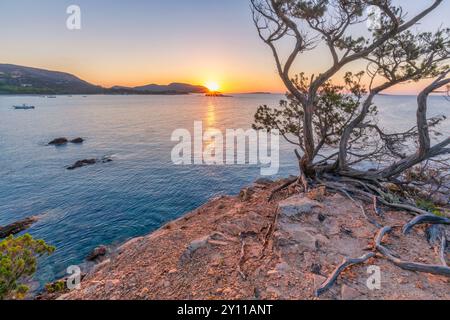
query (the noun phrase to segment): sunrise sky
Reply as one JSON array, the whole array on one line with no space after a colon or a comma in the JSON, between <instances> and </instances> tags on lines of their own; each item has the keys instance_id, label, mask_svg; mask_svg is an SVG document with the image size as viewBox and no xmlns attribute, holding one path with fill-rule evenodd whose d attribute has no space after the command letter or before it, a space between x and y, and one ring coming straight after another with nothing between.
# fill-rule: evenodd
<instances>
[{"instance_id":1,"label":"sunrise sky","mask_svg":"<svg viewBox=\"0 0 450 320\"><path fill-rule=\"evenodd\" d=\"M137 0L119 1L111 0L0 0L0 63L9 63L70 72L89 82L107 87L115 85L133 86L154 83L185 82L195 84L217 83L222 91L231 92L265 91L284 92L284 88L277 75L271 51L260 40L253 25L248 0ZM331 61L325 48L319 48L315 53L298 60L294 70L298 72L303 71L309 74L325 69ZM424 20L418 28L422 30L432 30L445 25L450 13L450 1L444 1L440 8ZM72 4L80 5L82 12L82 31L69 31L66 27L66 8ZM411 15L429 5L431 0L412 1L408 0L395 1L403 5ZM405 94L417 92L417 84L397 86L394 93Z\"/></svg>"}]
</instances>

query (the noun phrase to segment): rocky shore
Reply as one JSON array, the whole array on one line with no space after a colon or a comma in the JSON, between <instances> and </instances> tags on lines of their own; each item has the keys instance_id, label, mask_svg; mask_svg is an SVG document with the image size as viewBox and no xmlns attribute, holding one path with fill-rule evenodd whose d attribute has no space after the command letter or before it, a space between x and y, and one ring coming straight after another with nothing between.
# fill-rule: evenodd
<instances>
[{"instance_id":1,"label":"rocky shore","mask_svg":"<svg viewBox=\"0 0 450 320\"><path fill-rule=\"evenodd\" d=\"M450 277L408 271L398 267L375 251L374 239L379 229L375 224L369 223L358 205L340 194L328 193L322 189L316 189L307 194L297 194L289 189L278 194L271 202L267 201L273 190L285 182L261 180L252 186L243 190L239 196L224 196L216 198L194 211L146 236L128 241L108 256L83 278L80 289L63 294L43 297L49 299L277 299L326 299L339 300L370 299L450 299ZM398 256L405 260L438 265L440 260L432 244L426 238L427 224L413 228L406 237L401 235L401 228L395 230L384 238L384 244ZM371 219L382 225L402 226L412 218L411 214L399 211L389 211L385 208L383 217L376 215L372 207L367 204L366 211ZM371 259L345 269L328 290L318 297L315 293L345 258L356 258L368 254ZM381 277L380 287L376 289L368 287L369 266L379 268ZM448 239L450 235L449 227L445 226ZM449 261L449 252L445 251L445 258Z\"/></svg>"}]
</instances>

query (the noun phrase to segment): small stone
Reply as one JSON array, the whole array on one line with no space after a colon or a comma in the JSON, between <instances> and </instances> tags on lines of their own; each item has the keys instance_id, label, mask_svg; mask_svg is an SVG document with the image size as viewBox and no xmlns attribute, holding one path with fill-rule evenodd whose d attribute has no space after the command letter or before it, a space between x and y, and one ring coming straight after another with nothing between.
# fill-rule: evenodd
<instances>
[{"instance_id":1,"label":"small stone","mask_svg":"<svg viewBox=\"0 0 450 320\"><path fill-rule=\"evenodd\" d=\"M318 218L319 222L321 222L321 223L325 221L326 220L326 216L321 213L319 213Z\"/></svg>"},{"instance_id":2,"label":"small stone","mask_svg":"<svg viewBox=\"0 0 450 320\"><path fill-rule=\"evenodd\" d=\"M311 271L313 274L320 275L321 270L322 266L321 265L317 263L313 263L311 266Z\"/></svg>"}]
</instances>

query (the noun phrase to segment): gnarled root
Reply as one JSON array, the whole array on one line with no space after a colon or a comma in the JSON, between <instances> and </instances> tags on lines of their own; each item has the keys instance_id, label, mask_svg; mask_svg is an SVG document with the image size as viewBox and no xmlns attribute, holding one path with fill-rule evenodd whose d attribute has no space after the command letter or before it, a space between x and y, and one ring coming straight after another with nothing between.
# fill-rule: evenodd
<instances>
[{"instance_id":1,"label":"gnarled root","mask_svg":"<svg viewBox=\"0 0 450 320\"><path fill-rule=\"evenodd\" d=\"M360 202L357 202L345 189L341 188L337 188L330 186L323 182L321 183L326 187L328 186L329 188L335 190L333 191L339 192L343 194L353 202L360 208L363 215L370 223L374 225L378 228L379 228L383 227L376 221L367 215L364 205Z\"/></svg>"},{"instance_id":2,"label":"gnarled root","mask_svg":"<svg viewBox=\"0 0 450 320\"><path fill-rule=\"evenodd\" d=\"M448 266L425 264L422 263L408 262L400 259L395 256L389 249L382 245L382 241L385 235L392 231L392 227L383 227L378 233L375 239L375 243L377 251L381 253L386 258L397 266L405 270L428 273L438 275L450 277L450 269Z\"/></svg>"},{"instance_id":3,"label":"gnarled root","mask_svg":"<svg viewBox=\"0 0 450 320\"><path fill-rule=\"evenodd\" d=\"M427 213L419 216L413 219L404 226L402 231L404 235L408 234L411 229L415 226L421 224L441 224L450 225L450 219L448 218L436 216L437 215Z\"/></svg>"},{"instance_id":4,"label":"gnarled root","mask_svg":"<svg viewBox=\"0 0 450 320\"><path fill-rule=\"evenodd\" d=\"M279 187L278 187L272 191L268 199L268 202L271 202L276 194L281 191L287 188L298 181L299 178L295 177L295 178L288 179L284 184Z\"/></svg>"},{"instance_id":5,"label":"gnarled root","mask_svg":"<svg viewBox=\"0 0 450 320\"><path fill-rule=\"evenodd\" d=\"M333 272L321 286L317 289L315 293L316 297L318 297L330 289L336 281L340 274L347 268L354 265L363 263L372 258L376 255L372 252L368 253L363 256L359 258L345 258L341 264L337 266L335 270Z\"/></svg>"},{"instance_id":6,"label":"gnarled root","mask_svg":"<svg viewBox=\"0 0 450 320\"><path fill-rule=\"evenodd\" d=\"M447 242L447 239L444 231L441 234L441 242L440 246L439 255L442 265L448 267L448 265L446 261Z\"/></svg>"}]
</instances>

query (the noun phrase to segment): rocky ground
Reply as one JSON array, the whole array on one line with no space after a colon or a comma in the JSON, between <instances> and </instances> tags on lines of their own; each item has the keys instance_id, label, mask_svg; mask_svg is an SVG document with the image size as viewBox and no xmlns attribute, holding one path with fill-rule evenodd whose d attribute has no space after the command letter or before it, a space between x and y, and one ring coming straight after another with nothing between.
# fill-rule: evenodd
<instances>
[{"instance_id":1,"label":"rocky ground","mask_svg":"<svg viewBox=\"0 0 450 320\"><path fill-rule=\"evenodd\" d=\"M272 190L284 182L262 182L244 190L238 197L227 196L216 198L194 211L147 236L131 240L120 247L92 270L83 280L80 289L61 295L59 299L334 299L450 299L450 278L402 270L379 255L362 264L352 266L344 271L330 290L317 298L314 293L345 257L356 258L373 251L374 241L378 228L366 220L358 206L348 198L339 194L328 194L323 190L315 190L307 195L290 194L289 190L281 192L270 204L267 200ZM383 243L404 260L426 263L440 264L439 256L426 239L426 225L414 228L408 236L401 236L401 228L395 228L393 233L385 237ZM377 217L369 204L366 211L368 215L383 225L402 226L413 217L407 212L384 211L384 218ZM381 272L381 289L370 290L367 285L369 266L378 266ZM448 251L445 258L450 261ZM446 233L450 237L449 226Z\"/></svg>"}]
</instances>

